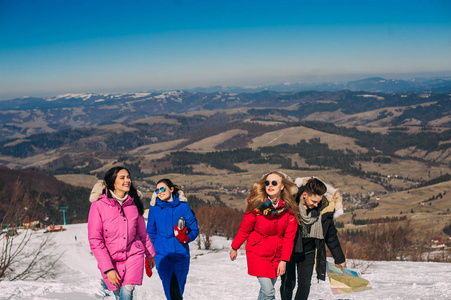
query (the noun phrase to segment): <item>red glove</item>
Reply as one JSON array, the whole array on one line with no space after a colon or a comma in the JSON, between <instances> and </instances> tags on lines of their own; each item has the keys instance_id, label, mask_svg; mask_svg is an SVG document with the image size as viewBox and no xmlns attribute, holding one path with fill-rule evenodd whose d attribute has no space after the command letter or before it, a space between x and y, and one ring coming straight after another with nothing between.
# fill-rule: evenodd
<instances>
[{"instance_id":1,"label":"red glove","mask_svg":"<svg viewBox=\"0 0 451 300\"><path fill-rule=\"evenodd\" d=\"M175 237L179 240L180 243L184 244L188 243L189 239L189 237L187 233L187 227L184 227L183 230L180 230L176 224L174 228L174 233Z\"/></svg>"},{"instance_id":2,"label":"red glove","mask_svg":"<svg viewBox=\"0 0 451 300\"><path fill-rule=\"evenodd\" d=\"M145 261L145 265L146 275L149 277L153 276L152 275L152 268L150 264L150 262L146 256Z\"/></svg>"}]
</instances>

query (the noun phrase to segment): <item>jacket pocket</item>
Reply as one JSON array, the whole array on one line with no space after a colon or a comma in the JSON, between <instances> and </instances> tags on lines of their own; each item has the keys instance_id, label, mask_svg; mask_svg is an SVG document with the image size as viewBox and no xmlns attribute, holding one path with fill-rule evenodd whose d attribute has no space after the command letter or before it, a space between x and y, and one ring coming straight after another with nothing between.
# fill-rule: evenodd
<instances>
[{"instance_id":1,"label":"jacket pocket","mask_svg":"<svg viewBox=\"0 0 451 300\"><path fill-rule=\"evenodd\" d=\"M275 248L272 244L269 238L270 237L266 237L256 234L251 236L250 236L247 243L246 250L254 253L260 256L267 257L271 257L275 255Z\"/></svg>"}]
</instances>

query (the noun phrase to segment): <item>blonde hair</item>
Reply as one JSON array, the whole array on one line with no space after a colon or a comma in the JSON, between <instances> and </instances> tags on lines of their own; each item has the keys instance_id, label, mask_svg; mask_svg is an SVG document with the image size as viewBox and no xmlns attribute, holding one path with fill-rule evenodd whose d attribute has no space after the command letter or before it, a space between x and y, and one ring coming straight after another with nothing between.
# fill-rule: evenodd
<instances>
[{"instance_id":1,"label":"blonde hair","mask_svg":"<svg viewBox=\"0 0 451 300\"><path fill-rule=\"evenodd\" d=\"M297 186L289 176L283 172L279 171L271 171L270 173L264 174L262 178L254 183L250 192L247 198L247 203L246 214L257 208L263 203L265 202L268 196L266 192L265 183L269 175L274 174L278 175L282 179L281 184L283 184L284 188L281 192L280 198L283 200L285 206L289 211L293 213L299 223L301 219L299 211L298 206L295 200L298 192Z\"/></svg>"}]
</instances>

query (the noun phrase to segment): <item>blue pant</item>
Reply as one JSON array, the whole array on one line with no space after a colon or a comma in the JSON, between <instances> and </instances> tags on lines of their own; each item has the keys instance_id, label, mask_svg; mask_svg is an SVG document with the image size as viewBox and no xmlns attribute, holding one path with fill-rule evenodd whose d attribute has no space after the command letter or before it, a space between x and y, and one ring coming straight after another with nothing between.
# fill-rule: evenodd
<instances>
[{"instance_id":1,"label":"blue pant","mask_svg":"<svg viewBox=\"0 0 451 300\"><path fill-rule=\"evenodd\" d=\"M116 300L133 300L133 293L135 286L133 285L125 285L127 286L123 286L119 289L113 292L116 298ZM131 288L131 290L128 289Z\"/></svg>"},{"instance_id":2,"label":"blue pant","mask_svg":"<svg viewBox=\"0 0 451 300\"><path fill-rule=\"evenodd\" d=\"M274 287L277 280L277 278L272 279L272 278L261 277L257 277L261 287L259 293L258 300L274 300L275 298L275 289Z\"/></svg>"},{"instance_id":3,"label":"blue pant","mask_svg":"<svg viewBox=\"0 0 451 300\"><path fill-rule=\"evenodd\" d=\"M122 286L118 289L114 291L113 290L114 297L115 295L116 300L133 300L133 293L135 286L136 285L124 285L126 286ZM102 279L102 286L105 290L109 290L108 289L104 281Z\"/></svg>"},{"instance_id":4,"label":"blue pant","mask_svg":"<svg viewBox=\"0 0 451 300\"><path fill-rule=\"evenodd\" d=\"M183 295L189 269L189 263L190 265L189 257L182 255L168 255L162 258L160 258L157 253L156 260L156 266L159 276L162 281L163 287L165 294L166 298L169 300L181 299Z\"/></svg>"}]
</instances>

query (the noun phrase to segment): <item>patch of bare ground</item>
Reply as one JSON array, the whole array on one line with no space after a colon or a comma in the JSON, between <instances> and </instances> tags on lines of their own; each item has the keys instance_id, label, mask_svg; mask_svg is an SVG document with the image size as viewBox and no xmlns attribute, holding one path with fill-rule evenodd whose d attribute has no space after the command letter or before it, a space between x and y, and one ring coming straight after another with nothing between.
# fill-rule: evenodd
<instances>
[{"instance_id":1,"label":"patch of bare ground","mask_svg":"<svg viewBox=\"0 0 451 300\"><path fill-rule=\"evenodd\" d=\"M277 125L284 124L284 122L275 121L271 120L272 121L260 120L247 119L243 121L245 122L254 123L265 125Z\"/></svg>"},{"instance_id":2,"label":"patch of bare ground","mask_svg":"<svg viewBox=\"0 0 451 300\"><path fill-rule=\"evenodd\" d=\"M410 126L417 126L421 125L421 121L417 119L411 118L410 119L406 119L403 124L403 125Z\"/></svg>"},{"instance_id":3,"label":"patch of bare ground","mask_svg":"<svg viewBox=\"0 0 451 300\"><path fill-rule=\"evenodd\" d=\"M347 115L340 119L336 120L336 125L357 126L362 126L362 125L370 127L385 127L390 124L393 118L397 117L402 114L403 110L399 108L386 108L382 109L370 111L349 115ZM392 113L392 115L378 119L381 113Z\"/></svg>"},{"instance_id":4,"label":"patch of bare ground","mask_svg":"<svg viewBox=\"0 0 451 300\"><path fill-rule=\"evenodd\" d=\"M201 172L207 175L218 176L223 176L228 174L230 172L226 170L217 169L206 164L202 163L199 164L195 165L193 165L193 172L195 173L199 173Z\"/></svg>"},{"instance_id":5,"label":"patch of bare ground","mask_svg":"<svg viewBox=\"0 0 451 300\"><path fill-rule=\"evenodd\" d=\"M186 141L186 139L178 139L176 140L172 140L170 141L151 144L141 146L130 151L128 153L132 155L145 155L149 154L158 153L162 151L167 151L168 149L172 149L177 147L180 144Z\"/></svg>"},{"instance_id":6,"label":"patch of bare ground","mask_svg":"<svg viewBox=\"0 0 451 300\"><path fill-rule=\"evenodd\" d=\"M55 179L56 178L61 181L74 186L79 186L88 188L92 188L98 179L95 175L77 174L67 174L63 175L55 175Z\"/></svg>"},{"instance_id":7,"label":"patch of bare ground","mask_svg":"<svg viewBox=\"0 0 451 300\"><path fill-rule=\"evenodd\" d=\"M224 109L213 110L209 110L193 111L179 114L179 115L184 116L190 117L195 116L211 116L217 113L233 114L240 113L247 113L248 110L253 108L247 108L242 107L238 108Z\"/></svg>"},{"instance_id":8,"label":"patch of bare ground","mask_svg":"<svg viewBox=\"0 0 451 300\"><path fill-rule=\"evenodd\" d=\"M105 125L99 126L96 128L110 132L120 133L125 132L130 132L137 131L138 129L126 126L122 124L113 124L109 125Z\"/></svg>"},{"instance_id":9,"label":"patch of bare ground","mask_svg":"<svg viewBox=\"0 0 451 300\"><path fill-rule=\"evenodd\" d=\"M179 122L174 118L167 118L164 116L153 116L151 117L140 119L129 123L134 124L141 123L145 124L149 124L149 125L161 123L166 124L179 124Z\"/></svg>"},{"instance_id":10,"label":"patch of bare ground","mask_svg":"<svg viewBox=\"0 0 451 300\"><path fill-rule=\"evenodd\" d=\"M332 112L316 112L309 115L304 118L303 117L303 121L317 121L335 123L337 119L338 120L339 120L343 119L346 115L339 108L339 110Z\"/></svg>"},{"instance_id":11,"label":"patch of bare ground","mask_svg":"<svg viewBox=\"0 0 451 300\"><path fill-rule=\"evenodd\" d=\"M216 146L229 139L232 138L237 135L243 134L245 135L249 133L245 130L237 129L233 129L235 130L231 130L212 136L208 137L197 142L191 144L184 147L184 150L187 150L199 152L212 152L217 151Z\"/></svg>"},{"instance_id":12,"label":"patch of bare ground","mask_svg":"<svg viewBox=\"0 0 451 300\"><path fill-rule=\"evenodd\" d=\"M110 169L111 168L118 165L116 159L111 159L113 158L107 159L103 158L102 160L103 166L97 169L92 170L91 169L90 174L94 175L99 173L103 173Z\"/></svg>"},{"instance_id":13,"label":"patch of bare ground","mask_svg":"<svg viewBox=\"0 0 451 300\"><path fill-rule=\"evenodd\" d=\"M43 118L42 112L36 111L35 114L36 114L30 121L19 123L14 123L14 126L20 127L21 128L21 132L25 132L25 135L28 136L35 134L42 133L49 133L57 131L49 126L48 122ZM22 120L24 119L23 117Z\"/></svg>"},{"instance_id":14,"label":"patch of bare ground","mask_svg":"<svg viewBox=\"0 0 451 300\"><path fill-rule=\"evenodd\" d=\"M437 212L446 211L447 209L451 209L451 182L449 181L434 185L393 193L388 193L385 195L380 196L380 205L374 209L374 212L379 214L387 208L395 214L399 214L401 210L412 209L424 212L427 211ZM442 197L429 201L428 200L439 195L442 194ZM420 203L425 201L426 205L421 205ZM432 206L428 204L432 202Z\"/></svg>"},{"instance_id":15,"label":"patch of bare ground","mask_svg":"<svg viewBox=\"0 0 451 300\"><path fill-rule=\"evenodd\" d=\"M361 147L355 144L355 139L338 135L325 133L320 131L301 126L297 127L292 127L270 132L266 133L261 136L254 138L252 143L247 147L255 148L273 146L283 144L294 144L299 143L302 139L307 141L314 138L320 138L321 143L327 143L331 149L338 150L338 149L342 150L349 149L357 153L359 152L366 153L367 149Z\"/></svg>"},{"instance_id":16,"label":"patch of bare ground","mask_svg":"<svg viewBox=\"0 0 451 300\"><path fill-rule=\"evenodd\" d=\"M451 224L451 182L449 181L434 185L410 190L379 195L380 199L377 207L372 210L363 209L359 209L352 211L355 215L354 219L375 219L389 217L399 217L406 216L411 219L415 229L420 229L425 232L430 230L434 232L441 232L445 226ZM347 213L338 219L340 222L351 222L351 213Z\"/></svg>"},{"instance_id":17,"label":"patch of bare ground","mask_svg":"<svg viewBox=\"0 0 451 300\"><path fill-rule=\"evenodd\" d=\"M428 123L428 125L433 126L440 126L447 127L451 122L451 115L448 115L441 118L433 120Z\"/></svg>"},{"instance_id":18,"label":"patch of bare ground","mask_svg":"<svg viewBox=\"0 0 451 300\"><path fill-rule=\"evenodd\" d=\"M430 152L425 150L419 149L413 146L408 148L397 151L394 153L397 155L405 157L406 156L414 157L428 160L440 162L444 164L448 164L451 163L451 149L449 148L442 151L436 151Z\"/></svg>"},{"instance_id":19,"label":"patch of bare ground","mask_svg":"<svg viewBox=\"0 0 451 300\"><path fill-rule=\"evenodd\" d=\"M16 158L12 158L11 156L1 155L0 156L0 165L10 169L19 169L23 167L21 166Z\"/></svg>"},{"instance_id":20,"label":"patch of bare ground","mask_svg":"<svg viewBox=\"0 0 451 300\"><path fill-rule=\"evenodd\" d=\"M432 165L422 161L399 159L393 158L391 162L386 164L370 162L359 162L363 170L367 172L376 172L381 174L387 177L387 180L391 180L397 177L402 176L403 178L407 178L417 180L423 179L424 180L429 180L438 177L447 173L451 173L451 168L448 166L443 164L441 165Z\"/></svg>"},{"instance_id":21,"label":"patch of bare ground","mask_svg":"<svg viewBox=\"0 0 451 300\"><path fill-rule=\"evenodd\" d=\"M18 168L16 169L28 168L39 167L49 163L61 157L57 150L54 150L32 156L24 158L14 158L10 160L8 164L5 165L6 167L11 168Z\"/></svg>"},{"instance_id":22,"label":"patch of bare ground","mask_svg":"<svg viewBox=\"0 0 451 300\"><path fill-rule=\"evenodd\" d=\"M380 127L387 127L387 125L391 123L393 119L401 115L406 109L410 108L414 108L418 106L425 106L434 104L434 102L429 103L424 103L419 105L415 105L402 107L387 107L370 111L363 112L350 115L344 115L340 118L335 119L334 122L337 125L341 125L357 127L357 126ZM409 120L402 125L421 125L421 121L414 119Z\"/></svg>"},{"instance_id":23,"label":"patch of bare ground","mask_svg":"<svg viewBox=\"0 0 451 300\"><path fill-rule=\"evenodd\" d=\"M15 146L21 144L23 142L28 142L31 140L28 140L24 138L25 139L21 139L13 140L10 142L5 144L4 146L6 147Z\"/></svg>"},{"instance_id":24,"label":"patch of bare ground","mask_svg":"<svg viewBox=\"0 0 451 300\"><path fill-rule=\"evenodd\" d=\"M305 159L301 158L298 154L289 154L285 156L291 159L292 163L292 165L297 165L298 168L311 168L313 167L305 162Z\"/></svg>"}]
</instances>

